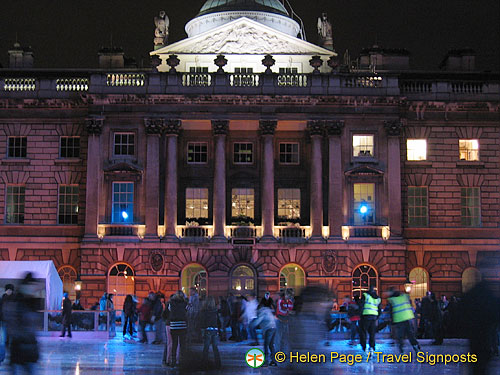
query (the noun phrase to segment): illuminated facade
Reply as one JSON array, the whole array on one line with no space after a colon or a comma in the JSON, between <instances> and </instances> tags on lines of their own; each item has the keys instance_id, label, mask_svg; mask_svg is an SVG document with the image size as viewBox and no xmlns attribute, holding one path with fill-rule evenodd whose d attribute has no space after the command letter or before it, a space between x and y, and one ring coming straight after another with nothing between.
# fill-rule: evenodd
<instances>
[{"instance_id":1,"label":"illuminated facade","mask_svg":"<svg viewBox=\"0 0 500 375\"><path fill-rule=\"evenodd\" d=\"M393 285L402 288L408 277L414 284L413 296L419 296L429 288L439 294L459 294L478 279L477 268L500 289L499 175L500 137L498 131L500 91L498 74L451 71L459 56L449 56L450 70L435 72L392 71L380 60L377 71L341 69L332 52L295 37L301 27L274 1L240 1L255 8L233 8L208 0L197 17L187 24L188 38L153 51L157 70L103 69L98 71L0 70L0 253L0 260L53 260L68 288L77 275L81 276L83 301L89 306L106 291L118 294L118 305L126 293L144 296L151 290L173 291L196 286L202 294L257 293L313 284L325 284L340 297L359 293L372 285L382 291ZM375 48L361 59L382 58L385 52Z\"/></svg>"}]
</instances>

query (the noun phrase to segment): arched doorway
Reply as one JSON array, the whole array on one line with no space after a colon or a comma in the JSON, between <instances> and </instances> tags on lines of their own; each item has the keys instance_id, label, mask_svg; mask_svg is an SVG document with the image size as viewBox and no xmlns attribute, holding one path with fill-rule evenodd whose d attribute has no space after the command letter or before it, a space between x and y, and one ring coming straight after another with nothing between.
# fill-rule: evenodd
<instances>
[{"instance_id":1,"label":"arched doorway","mask_svg":"<svg viewBox=\"0 0 500 375\"><path fill-rule=\"evenodd\" d=\"M470 268L465 269L462 275L462 293L466 293L471 289L478 283L481 281L482 277L480 272L478 269L473 267L468 267Z\"/></svg>"},{"instance_id":2,"label":"arched doorway","mask_svg":"<svg viewBox=\"0 0 500 375\"><path fill-rule=\"evenodd\" d=\"M373 286L378 291L378 275L375 269L371 266L367 264L362 264L355 268L352 275L352 295L361 297L363 293L369 290Z\"/></svg>"},{"instance_id":3,"label":"arched doorway","mask_svg":"<svg viewBox=\"0 0 500 375\"><path fill-rule=\"evenodd\" d=\"M410 293L410 297L413 301L416 298L423 298L426 294L429 289L429 277L428 273L424 268L420 267L416 267L411 270L409 275L409 279L412 284L412 287Z\"/></svg>"},{"instance_id":4,"label":"arched doorway","mask_svg":"<svg viewBox=\"0 0 500 375\"><path fill-rule=\"evenodd\" d=\"M68 293L69 297L73 302L76 298L75 283L77 276L76 269L71 266L67 265L59 268L58 273L63 283L63 291Z\"/></svg>"},{"instance_id":5,"label":"arched doorway","mask_svg":"<svg viewBox=\"0 0 500 375\"><path fill-rule=\"evenodd\" d=\"M204 267L198 264L190 264L184 268L181 274L181 288L184 293L189 297L189 290L191 287L195 287L201 299L207 295L207 273Z\"/></svg>"},{"instance_id":6,"label":"arched doorway","mask_svg":"<svg viewBox=\"0 0 500 375\"><path fill-rule=\"evenodd\" d=\"M231 276L231 292L235 295L239 294L244 295L254 293L256 294L256 290L255 273L252 268L246 265L239 265L233 269Z\"/></svg>"},{"instance_id":7,"label":"arched doorway","mask_svg":"<svg viewBox=\"0 0 500 375\"><path fill-rule=\"evenodd\" d=\"M128 294L135 295L135 274L132 268L128 265L124 263L120 263L111 267L108 274L108 283L107 294L114 294L113 302L116 310L119 310L123 308L123 304L125 299Z\"/></svg>"},{"instance_id":8,"label":"arched doorway","mask_svg":"<svg viewBox=\"0 0 500 375\"><path fill-rule=\"evenodd\" d=\"M305 285L305 273L303 269L299 265L291 263L293 264L288 264L283 267L280 272L279 282L280 286L280 290L285 289L293 289L295 294L299 294L301 290Z\"/></svg>"}]
</instances>

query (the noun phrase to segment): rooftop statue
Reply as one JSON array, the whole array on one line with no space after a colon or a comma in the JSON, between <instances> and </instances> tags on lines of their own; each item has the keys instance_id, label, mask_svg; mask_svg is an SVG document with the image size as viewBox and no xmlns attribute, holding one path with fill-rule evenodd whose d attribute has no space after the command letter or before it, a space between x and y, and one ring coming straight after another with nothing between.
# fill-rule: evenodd
<instances>
[{"instance_id":1,"label":"rooftop statue","mask_svg":"<svg viewBox=\"0 0 500 375\"><path fill-rule=\"evenodd\" d=\"M329 50L333 50L333 41L332 26L328 19L327 13L322 13L321 17L318 18L317 28L318 28L319 45Z\"/></svg>"},{"instance_id":2,"label":"rooftop statue","mask_svg":"<svg viewBox=\"0 0 500 375\"><path fill-rule=\"evenodd\" d=\"M169 19L165 11L160 11L158 16L155 17L154 20L156 28L155 30L154 47L155 50L163 47L168 44L169 26Z\"/></svg>"}]
</instances>

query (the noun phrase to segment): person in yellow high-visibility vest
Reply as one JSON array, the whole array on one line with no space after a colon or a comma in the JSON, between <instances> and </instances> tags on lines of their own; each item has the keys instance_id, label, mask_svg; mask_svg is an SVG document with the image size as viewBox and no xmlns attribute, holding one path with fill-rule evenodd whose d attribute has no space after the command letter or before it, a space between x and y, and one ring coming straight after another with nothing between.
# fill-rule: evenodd
<instances>
[{"instance_id":1,"label":"person in yellow high-visibility vest","mask_svg":"<svg viewBox=\"0 0 500 375\"><path fill-rule=\"evenodd\" d=\"M377 326L377 321L380 314L381 306L380 308L381 299L377 294L374 287L372 285L368 292L363 293L362 302L362 309L360 333L360 343L362 347L363 351L366 351L366 344L367 334L369 334L369 341L370 351L373 352L375 351L375 337Z\"/></svg>"},{"instance_id":2,"label":"person in yellow high-visibility vest","mask_svg":"<svg viewBox=\"0 0 500 375\"><path fill-rule=\"evenodd\" d=\"M393 327L395 331L400 351L403 352L403 340L406 335L416 353L422 349L415 337L414 328L412 322L414 318L414 311L409 298L408 294L401 293L394 288L389 288L389 296L388 300L390 304L391 310Z\"/></svg>"}]
</instances>

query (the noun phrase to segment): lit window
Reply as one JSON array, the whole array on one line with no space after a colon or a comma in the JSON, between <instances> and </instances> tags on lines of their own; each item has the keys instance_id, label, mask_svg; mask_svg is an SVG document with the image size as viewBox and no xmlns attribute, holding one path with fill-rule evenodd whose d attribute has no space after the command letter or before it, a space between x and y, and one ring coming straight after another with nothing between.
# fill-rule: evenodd
<instances>
[{"instance_id":1,"label":"lit window","mask_svg":"<svg viewBox=\"0 0 500 375\"><path fill-rule=\"evenodd\" d=\"M135 156L135 133L114 133L114 156Z\"/></svg>"},{"instance_id":2,"label":"lit window","mask_svg":"<svg viewBox=\"0 0 500 375\"><path fill-rule=\"evenodd\" d=\"M461 226L474 227L480 226L481 222L480 211L480 189L477 187L469 187L465 188L461 188Z\"/></svg>"},{"instance_id":3,"label":"lit window","mask_svg":"<svg viewBox=\"0 0 500 375\"><path fill-rule=\"evenodd\" d=\"M108 279L108 294L113 294L115 295L113 300L115 308L119 309L123 306L126 296L135 294L135 276L134 271L131 267L126 264L121 263L114 266L109 270Z\"/></svg>"},{"instance_id":4,"label":"lit window","mask_svg":"<svg viewBox=\"0 0 500 375\"><path fill-rule=\"evenodd\" d=\"M281 270L279 279L280 283L280 289L293 289L294 293L297 295L300 291L305 285L305 274L302 268L296 264L288 264Z\"/></svg>"},{"instance_id":5,"label":"lit window","mask_svg":"<svg viewBox=\"0 0 500 375\"><path fill-rule=\"evenodd\" d=\"M254 189L238 188L236 189L232 189L232 217L236 220L240 220L237 218L247 218L254 219Z\"/></svg>"},{"instance_id":6,"label":"lit window","mask_svg":"<svg viewBox=\"0 0 500 375\"><path fill-rule=\"evenodd\" d=\"M207 272L201 265L197 264L192 264L187 266L182 270L181 275L181 288L183 292L187 295L189 295L191 286L195 288L201 298L206 297L207 293Z\"/></svg>"},{"instance_id":7,"label":"lit window","mask_svg":"<svg viewBox=\"0 0 500 375\"><path fill-rule=\"evenodd\" d=\"M353 135L353 157L372 157L374 152L374 139L373 135Z\"/></svg>"},{"instance_id":8,"label":"lit window","mask_svg":"<svg viewBox=\"0 0 500 375\"><path fill-rule=\"evenodd\" d=\"M27 156L27 137L8 137L8 152L7 156L10 158L26 158Z\"/></svg>"},{"instance_id":9,"label":"lit window","mask_svg":"<svg viewBox=\"0 0 500 375\"><path fill-rule=\"evenodd\" d=\"M80 156L80 137L66 137L66 136L60 138L60 157L63 158L79 158Z\"/></svg>"},{"instance_id":10,"label":"lit window","mask_svg":"<svg viewBox=\"0 0 500 375\"><path fill-rule=\"evenodd\" d=\"M130 182L113 182L112 209L112 223L132 223L134 220L134 183Z\"/></svg>"},{"instance_id":11,"label":"lit window","mask_svg":"<svg viewBox=\"0 0 500 375\"><path fill-rule=\"evenodd\" d=\"M280 143L279 148L279 154L280 164L299 164L299 144L297 143Z\"/></svg>"},{"instance_id":12,"label":"lit window","mask_svg":"<svg viewBox=\"0 0 500 375\"><path fill-rule=\"evenodd\" d=\"M203 163L207 163L208 159L208 144L205 142L189 142L187 148L187 162L190 164Z\"/></svg>"},{"instance_id":13,"label":"lit window","mask_svg":"<svg viewBox=\"0 0 500 375\"><path fill-rule=\"evenodd\" d=\"M63 291L68 293L71 300L76 300L75 282L77 277L77 272L73 267L69 266L64 266L59 269L58 273L63 283Z\"/></svg>"},{"instance_id":14,"label":"lit window","mask_svg":"<svg viewBox=\"0 0 500 375\"><path fill-rule=\"evenodd\" d=\"M355 183L353 187L354 193L354 203L353 207L354 211L354 223L359 225L360 224L373 224L375 221L375 185L372 183Z\"/></svg>"},{"instance_id":15,"label":"lit window","mask_svg":"<svg viewBox=\"0 0 500 375\"><path fill-rule=\"evenodd\" d=\"M408 187L408 225L411 227L424 227L428 225L428 206L427 187Z\"/></svg>"},{"instance_id":16,"label":"lit window","mask_svg":"<svg viewBox=\"0 0 500 375\"><path fill-rule=\"evenodd\" d=\"M78 186L61 185L59 188L59 199L58 216L58 220L59 224L78 224L78 212L79 208L78 206L79 190Z\"/></svg>"},{"instance_id":17,"label":"lit window","mask_svg":"<svg viewBox=\"0 0 500 375\"><path fill-rule=\"evenodd\" d=\"M186 220L188 221L200 219L208 219L208 189L204 188L186 188Z\"/></svg>"},{"instance_id":18,"label":"lit window","mask_svg":"<svg viewBox=\"0 0 500 375\"><path fill-rule=\"evenodd\" d=\"M6 207L6 211L5 222L8 224L24 224L25 199L25 186L7 186Z\"/></svg>"},{"instance_id":19,"label":"lit window","mask_svg":"<svg viewBox=\"0 0 500 375\"><path fill-rule=\"evenodd\" d=\"M475 285L481 281L482 277L482 276L479 270L475 268L471 267L466 269L465 269L462 275L462 293L466 293L470 291Z\"/></svg>"},{"instance_id":20,"label":"lit window","mask_svg":"<svg viewBox=\"0 0 500 375\"><path fill-rule=\"evenodd\" d=\"M278 189L278 216L277 221L286 221L286 219L300 219L300 189Z\"/></svg>"},{"instance_id":21,"label":"lit window","mask_svg":"<svg viewBox=\"0 0 500 375\"><path fill-rule=\"evenodd\" d=\"M424 139L407 139L407 161L417 161L426 160L427 148L427 141Z\"/></svg>"},{"instance_id":22,"label":"lit window","mask_svg":"<svg viewBox=\"0 0 500 375\"><path fill-rule=\"evenodd\" d=\"M369 291L370 287L373 287L377 292L378 286L378 279L377 274L374 268L368 265L360 265L353 271L352 282L352 291L353 297L358 295L361 299L363 293Z\"/></svg>"},{"instance_id":23,"label":"lit window","mask_svg":"<svg viewBox=\"0 0 500 375\"><path fill-rule=\"evenodd\" d=\"M251 143L234 143L233 148L234 146L234 163L237 164L252 164L253 162L253 144Z\"/></svg>"},{"instance_id":24,"label":"lit window","mask_svg":"<svg viewBox=\"0 0 500 375\"><path fill-rule=\"evenodd\" d=\"M469 161L478 161L479 159L479 141L476 139L471 139L469 140L459 140L459 148L460 160Z\"/></svg>"},{"instance_id":25,"label":"lit window","mask_svg":"<svg viewBox=\"0 0 500 375\"><path fill-rule=\"evenodd\" d=\"M410 297L413 301L416 298L421 298L425 297L428 290L429 285L428 284L429 276L427 272L424 268L420 267L415 267L417 268L413 268L409 274L409 279L412 284L412 287L410 293Z\"/></svg>"}]
</instances>

